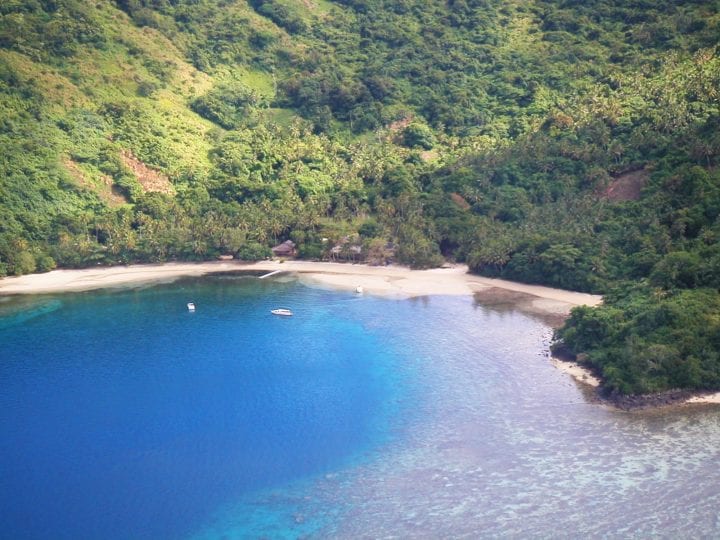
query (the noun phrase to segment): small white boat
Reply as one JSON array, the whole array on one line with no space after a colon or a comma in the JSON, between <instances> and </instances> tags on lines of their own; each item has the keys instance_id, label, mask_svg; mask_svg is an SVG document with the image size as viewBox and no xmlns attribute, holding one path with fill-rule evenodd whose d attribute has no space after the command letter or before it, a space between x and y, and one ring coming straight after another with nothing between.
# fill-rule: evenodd
<instances>
[{"instance_id":1,"label":"small white boat","mask_svg":"<svg viewBox=\"0 0 720 540\"><path fill-rule=\"evenodd\" d=\"M363 293L363 287L361 286L357 286L355 290L356 293L361 294Z\"/></svg>"},{"instance_id":2,"label":"small white boat","mask_svg":"<svg viewBox=\"0 0 720 540\"><path fill-rule=\"evenodd\" d=\"M187 304L187 308L189 312L194 312L196 308L195 309L195 304L191 302L190 302L188 303Z\"/></svg>"},{"instance_id":3,"label":"small white boat","mask_svg":"<svg viewBox=\"0 0 720 540\"><path fill-rule=\"evenodd\" d=\"M284 316L292 316L293 314L291 310L290 309L282 308L277 308L279 309L275 309L271 310L271 313L275 315Z\"/></svg>"}]
</instances>

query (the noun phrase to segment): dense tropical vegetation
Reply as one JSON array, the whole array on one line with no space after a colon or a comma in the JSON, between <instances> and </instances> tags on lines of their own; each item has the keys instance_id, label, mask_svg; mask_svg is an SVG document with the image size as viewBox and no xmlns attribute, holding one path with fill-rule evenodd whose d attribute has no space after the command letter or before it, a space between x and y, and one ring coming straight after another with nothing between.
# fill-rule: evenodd
<instances>
[{"instance_id":1,"label":"dense tropical vegetation","mask_svg":"<svg viewBox=\"0 0 720 540\"><path fill-rule=\"evenodd\" d=\"M0 276L95 264L211 259L225 253L244 259L264 258L274 243L292 238L305 258L347 257L382 263L390 258L421 268L450 259L467 262L474 272L607 295L603 307L576 309L558 337L604 376L606 389L620 393L649 393L671 388L720 389L720 2L714 1L429 0L117 0L108 3L77 0L3 0L0 7Z\"/></svg>"}]
</instances>

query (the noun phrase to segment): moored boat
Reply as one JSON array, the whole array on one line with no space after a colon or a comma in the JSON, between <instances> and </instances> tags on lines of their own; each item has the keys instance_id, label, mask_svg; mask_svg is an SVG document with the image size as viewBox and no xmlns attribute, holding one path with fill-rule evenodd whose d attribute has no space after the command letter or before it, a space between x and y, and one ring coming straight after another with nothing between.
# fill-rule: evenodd
<instances>
[{"instance_id":1,"label":"moored boat","mask_svg":"<svg viewBox=\"0 0 720 540\"><path fill-rule=\"evenodd\" d=\"M290 309L282 308L272 309L271 312L272 314L282 316L292 316L293 314L291 310Z\"/></svg>"}]
</instances>

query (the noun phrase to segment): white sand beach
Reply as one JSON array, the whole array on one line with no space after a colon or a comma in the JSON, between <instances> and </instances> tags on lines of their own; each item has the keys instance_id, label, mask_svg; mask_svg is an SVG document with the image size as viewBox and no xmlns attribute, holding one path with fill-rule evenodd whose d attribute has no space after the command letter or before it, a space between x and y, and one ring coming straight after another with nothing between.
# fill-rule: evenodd
<instances>
[{"instance_id":1,"label":"white sand beach","mask_svg":"<svg viewBox=\"0 0 720 540\"><path fill-rule=\"evenodd\" d=\"M364 293L402 298L432 295L469 295L476 292L495 288L530 295L532 304L540 311L556 314L567 314L572 307L579 305L597 305L602 301L600 296L586 294L471 275L464 264L429 270L414 270L400 266L371 266L360 264L300 261L263 261L251 263L236 261L218 261L198 263L174 263L105 267L71 270L56 270L46 273L0 279L0 295L32 294L66 292L73 292L154 282L166 282L185 276L197 276L214 273L246 270L264 272L280 271L296 274L305 284L345 290L354 290L361 286Z\"/></svg>"},{"instance_id":2,"label":"white sand beach","mask_svg":"<svg viewBox=\"0 0 720 540\"><path fill-rule=\"evenodd\" d=\"M685 403L692 404L720 404L720 392L716 393L703 395L694 396L688 399Z\"/></svg>"},{"instance_id":3,"label":"white sand beach","mask_svg":"<svg viewBox=\"0 0 720 540\"><path fill-rule=\"evenodd\" d=\"M571 376L579 382L594 387L600 387L601 381L588 369L575 362L570 362L558 359L559 358L552 358L551 363L562 372Z\"/></svg>"},{"instance_id":4,"label":"white sand beach","mask_svg":"<svg viewBox=\"0 0 720 540\"><path fill-rule=\"evenodd\" d=\"M105 288L133 286L156 282L169 282L185 276L199 276L207 274L236 271L275 272L296 276L300 281L309 286L355 291L359 288L366 294L397 298L408 298L431 295L475 295L492 305L509 305L526 312L549 317L555 321L562 321L576 305L598 305L603 298L598 296L533 285L523 284L469 274L466 265L455 265L429 270L414 270L401 266L371 266L360 264L301 261L294 260L286 261L271 260L250 263L238 261L218 261L198 263L172 263L55 270L50 272L0 279L0 296L30 294L74 292ZM579 367L568 368L565 361L555 365L582 382L592 383L598 381Z\"/></svg>"},{"instance_id":5,"label":"white sand beach","mask_svg":"<svg viewBox=\"0 0 720 540\"><path fill-rule=\"evenodd\" d=\"M291 260L287 261L269 260L249 263L240 261L217 261L197 263L164 263L63 270L0 279L0 296L30 294L75 292L106 288L140 285L156 282L170 282L182 277L237 271L275 272L280 271L297 276L303 283L312 286L354 291L361 286L363 293L396 298L408 298L432 295L474 295L496 299L498 296L528 312L560 318L565 318L573 307L581 305L596 306L602 302L601 296L483 277L470 274L466 265L455 265L429 270L414 270L401 266L372 266L356 264ZM582 383L596 387L601 383L590 371L575 363L553 359L553 365ZM686 403L720 403L720 393L692 397Z\"/></svg>"}]
</instances>

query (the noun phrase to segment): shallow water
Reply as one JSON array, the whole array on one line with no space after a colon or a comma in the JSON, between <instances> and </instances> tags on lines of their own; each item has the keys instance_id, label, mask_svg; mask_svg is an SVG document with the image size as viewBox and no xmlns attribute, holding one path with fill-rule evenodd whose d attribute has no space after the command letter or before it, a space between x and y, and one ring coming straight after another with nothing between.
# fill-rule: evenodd
<instances>
[{"instance_id":1,"label":"shallow water","mask_svg":"<svg viewBox=\"0 0 720 540\"><path fill-rule=\"evenodd\" d=\"M544 324L518 313L492 311L458 296L396 301L247 278L221 277L191 280L139 290L44 297L0 304L0 436L0 536L16 538L154 538L437 537L718 536L720 409L704 407L627 414L588 403L577 385L550 365L546 352L551 332ZM271 317L270 308L293 307L293 318ZM199 307L191 315L184 306L191 299Z\"/></svg>"}]
</instances>

